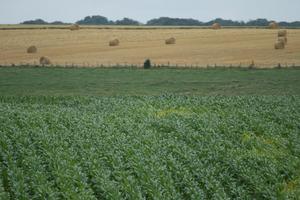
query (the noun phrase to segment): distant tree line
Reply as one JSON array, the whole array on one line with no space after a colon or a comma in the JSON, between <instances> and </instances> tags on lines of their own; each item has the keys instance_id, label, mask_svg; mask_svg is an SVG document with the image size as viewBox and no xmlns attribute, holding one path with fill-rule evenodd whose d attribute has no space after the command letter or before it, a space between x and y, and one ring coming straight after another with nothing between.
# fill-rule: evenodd
<instances>
[{"instance_id":1,"label":"distant tree line","mask_svg":"<svg viewBox=\"0 0 300 200\"><path fill-rule=\"evenodd\" d=\"M83 19L76 22L77 24L84 25L137 25L160 26L210 26L215 23L219 23L223 26L268 26L272 21L265 19L259 19L247 21L248 22L240 21L227 20L219 18L206 22L202 22L198 20L194 19L174 18L166 17L162 17L154 19L149 20L146 24L143 24L138 21L129 18L125 18L121 20L112 21L107 18L103 16L97 15L92 16L88 16ZM63 24L68 24L58 21L49 23L41 19L37 19L35 20L25 21L20 24L58 24L56 25ZM279 25L285 27L300 27L300 21L293 22L278 22Z\"/></svg>"},{"instance_id":2,"label":"distant tree line","mask_svg":"<svg viewBox=\"0 0 300 200\"><path fill-rule=\"evenodd\" d=\"M135 20L128 18L124 18L121 20L114 21L110 20L109 21L106 17L100 16L88 16L83 19L76 22L77 24L84 25L140 25L141 23Z\"/></svg>"},{"instance_id":3,"label":"distant tree line","mask_svg":"<svg viewBox=\"0 0 300 200\"><path fill-rule=\"evenodd\" d=\"M203 26L204 24L204 23L194 19L189 19L177 18L161 17L162 18L153 19L149 20L146 24L146 25L155 26Z\"/></svg>"},{"instance_id":4,"label":"distant tree line","mask_svg":"<svg viewBox=\"0 0 300 200\"><path fill-rule=\"evenodd\" d=\"M25 24L36 25L48 25L46 24L61 25L67 24L69 23L60 22L62 21L47 22L41 19L37 19L35 20L31 20L22 22L21 24Z\"/></svg>"},{"instance_id":5,"label":"distant tree line","mask_svg":"<svg viewBox=\"0 0 300 200\"><path fill-rule=\"evenodd\" d=\"M273 21L270 21L266 19L261 19L251 20L247 22L241 21L226 20L221 18L218 18L207 22L203 22L193 19L172 18L166 17L162 17L160 18L149 20L146 24L146 25L157 26L210 26L215 23L219 23L223 26L238 26L236 27L243 26L267 26ZM285 27L300 27L300 21L297 21L293 22L278 22L279 25Z\"/></svg>"}]
</instances>

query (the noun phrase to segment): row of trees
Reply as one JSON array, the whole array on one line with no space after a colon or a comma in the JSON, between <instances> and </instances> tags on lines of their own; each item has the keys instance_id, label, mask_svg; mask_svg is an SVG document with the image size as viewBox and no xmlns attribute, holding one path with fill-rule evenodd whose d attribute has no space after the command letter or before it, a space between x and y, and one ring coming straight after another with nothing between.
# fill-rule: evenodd
<instances>
[{"instance_id":1,"label":"row of trees","mask_svg":"<svg viewBox=\"0 0 300 200\"><path fill-rule=\"evenodd\" d=\"M175 18L163 17L158 18L149 20L146 24L143 24L138 21L129 18L125 18L121 20L114 21L110 20L103 16L96 15L94 16L88 16L83 19L76 22L77 24L84 25L138 25L161 26L210 26L215 23L219 23L223 26L268 26L271 21L265 19L261 19L251 20L246 22L242 21L225 20L220 18L215 19L208 22L202 22L198 20L194 19ZM33 20L23 22L22 24L67 24L59 21L49 23L43 20L39 19ZM279 22L279 26L290 27L300 27L300 21L293 22Z\"/></svg>"},{"instance_id":2,"label":"row of trees","mask_svg":"<svg viewBox=\"0 0 300 200\"><path fill-rule=\"evenodd\" d=\"M123 18L122 20L118 20L114 22L115 21L109 20L105 17L101 16L88 16L83 19L76 22L77 24L88 25L140 25L141 23L135 20L128 18Z\"/></svg>"},{"instance_id":3,"label":"row of trees","mask_svg":"<svg viewBox=\"0 0 300 200\"><path fill-rule=\"evenodd\" d=\"M115 21L109 20L105 17L101 16L88 16L83 19L76 22L76 24L83 25L141 25L143 24L137 21L129 18L123 18L125 19ZM66 23L59 21L50 22L50 23L45 21L41 19L37 19L35 20L30 20L22 22L21 24L41 25L53 24L54 25L70 24L71 23Z\"/></svg>"},{"instance_id":4,"label":"row of trees","mask_svg":"<svg viewBox=\"0 0 300 200\"><path fill-rule=\"evenodd\" d=\"M41 25L53 24L54 25L59 25L68 24L60 21L48 22L47 22L41 19L37 19L35 20L31 20L22 22L21 24Z\"/></svg>"},{"instance_id":5,"label":"row of trees","mask_svg":"<svg viewBox=\"0 0 300 200\"><path fill-rule=\"evenodd\" d=\"M203 22L193 19L170 18L168 17L160 17L162 18L153 19L149 21L148 21L146 25L159 26L171 26L175 25L180 26L210 26L215 23L219 23L223 26L267 26L273 21L270 21L266 19L259 19L247 21L248 22L240 21L227 20L220 18L218 18L207 22ZM281 22L277 23L281 26L286 27L300 27L300 21L296 21L294 22Z\"/></svg>"}]
</instances>

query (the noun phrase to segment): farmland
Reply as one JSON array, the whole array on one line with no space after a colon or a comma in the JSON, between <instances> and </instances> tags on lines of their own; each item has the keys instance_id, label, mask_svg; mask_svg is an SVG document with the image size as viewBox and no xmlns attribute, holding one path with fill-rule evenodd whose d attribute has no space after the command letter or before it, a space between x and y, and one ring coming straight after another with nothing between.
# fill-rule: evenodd
<instances>
[{"instance_id":1,"label":"farmland","mask_svg":"<svg viewBox=\"0 0 300 200\"><path fill-rule=\"evenodd\" d=\"M87 27L78 31L72 31L65 29L54 29L60 27L55 27L47 29L35 29L29 30L16 26L16 30L0 30L0 64L5 65L27 63L31 64L38 63L40 56L46 56L50 58L54 65L68 65L91 66L103 65L108 66L118 64L128 65L135 64L142 64L145 59L150 58L155 64L179 65L183 66L188 65L206 66L215 64L220 66L237 65L248 66L254 61L257 66L264 67L273 67L280 63L283 65L300 65L300 30L296 29L292 29L288 30L288 44L284 50L275 50L274 45L277 35L277 30L259 29L223 29L219 30L201 29L186 29L178 27L170 28L161 28L157 27L143 28L134 27L127 29L121 27L117 29L108 28L96 29L96 27ZM120 41L120 46L114 47L109 47L107 42L117 37ZM36 45L38 49L38 54L27 54L26 49L32 45ZM164 40L171 37L176 37L176 45L165 45Z\"/></svg>"},{"instance_id":2,"label":"farmland","mask_svg":"<svg viewBox=\"0 0 300 200\"><path fill-rule=\"evenodd\" d=\"M154 199L276 199L298 199L300 190L300 100L299 96L208 97L163 95L162 96L126 97L0 97L0 171L0 199L72 199Z\"/></svg>"},{"instance_id":3,"label":"farmland","mask_svg":"<svg viewBox=\"0 0 300 200\"><path fill-rule=\"evenodd\" d=\"M246 95L300 95L300 72L299 68L291 69L229 69L225 68L197 69L154 69L148 70L123 68L119 69L111 68L62 68L11 67L0 68L0 94L7 96L109 96L139 96L144 95L155 96L169 93L179 95L223 95L227 96Z\"/></svg>"},{"instance_id":4,"label":"farmland","mask_svg":"<svg viewBox=\"0 0 300 200\"><path fill-rule=\"evenodd\" d=\"M299 69L157 69L71 68L1 67L0 75L0 199L79 199L159 199L297 199L300 194L300 88Z\"/></svg>"},{"instance_id":5,"label":"farmland","mask_svg":"<svg viewBox=\"0 0 300 200\"><path fill-rule=\"evenodd\" d=\"M284 50L274 50L278 30L256 29L224 29L220 30L152 27L146 29L137 27L125 28L86 27L78 31L71 31L63 27L49 27L39 26L29 30L27 26L5 27L0 31L0 199L297 199L300 195L300 29L288 30L288 44ZM172 67L159 67L146 70L131 65L141 65L146 58L150 58L153 63ZM49 56L53 65L41 67L35 66L41 56ZM107 42L116 37L121 41L119 46L109 47ZM176 45L164 45L165 38L176 37ZM39 52L27 55L26 48L34 44ZM279 67L278 63L285 65L297 65L290 68ZM10 64L20 64L24 66L15 67ZM129 65L121 68L115 64ZM254 61L256 66L248 67ZM232 65L241 67L227 68Z\"/></svg>"},{"instance_id":6,"label":"farmland","mask_svg":"<svg viewBox=\"0 0 300 200\"><path fill-rule=\"evenodd\" d=\"M59 0L43 1L36 0L22 1L11 0L0 2L0 200L236 200L300 200L300 0L280 1L222 1L218 0L202 1L193 0L183 1L160 0L144 1L83 1Z\"/></svg>"}]
</instances>

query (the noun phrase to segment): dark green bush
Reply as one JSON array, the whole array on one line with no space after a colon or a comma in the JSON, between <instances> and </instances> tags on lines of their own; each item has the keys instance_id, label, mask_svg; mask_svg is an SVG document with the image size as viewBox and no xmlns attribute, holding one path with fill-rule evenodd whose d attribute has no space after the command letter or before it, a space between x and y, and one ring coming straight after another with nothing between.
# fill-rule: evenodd
<instances>
[{"instance_id":1,"label":"dark green bush","mask_svg":"<svg viewBox=\"0 0 300 200\"><path fill-rule=\"evenodd\" d=\"M151 63L150 59L146 59L148 60L145 60L144 65L144 69L150 69L151 67Z\"/></svg>"}]
</instances>

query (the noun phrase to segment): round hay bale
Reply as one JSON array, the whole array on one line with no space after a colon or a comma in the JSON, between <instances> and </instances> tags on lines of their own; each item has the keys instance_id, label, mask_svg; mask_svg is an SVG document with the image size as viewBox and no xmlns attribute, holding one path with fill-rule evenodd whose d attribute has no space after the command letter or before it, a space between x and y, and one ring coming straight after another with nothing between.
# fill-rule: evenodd
<instances>
[{"instance_id":1,"label":"round hay bale","mask_svg":"<svg viewBox=\"0 0 300 200\"><path fill-rule=\"evenodd\" d=\"M217 29L221 29L221 25L219 23L215 23L212 25L212 29L217 30Z\"/></svg>"},{"instance_id":2,"label":"round hay bale","mask_svg":"<svg viewBox=\"0 0 300 200\"><path fill-rule=\"evenodd\" d=\"M35 46L31 46L27 48L27 53L37 53L37 47Z\"/></svg>"},{"instance_id":3,"label":"round hay bale","mask_svg":"<svg viewBox=\"0 0 300 200\"><path fill-rule=\"evenodd\" d=\"M285 43L282 41L277 41L275 44L275 49L284 49L285 47Z\"/></svg>"},{"instance_id":4,"label":"round hay bale","mask_svg":"<svg viewBox=\"0 0 300 200\"><path fill-rule=\"evenodd\" d=\"M278 29L279 27L277 23L276 22L272 22L269 24L269 28L272 29Z\"/></svg>"},{"instance_id":5,"label":"round hay bale","mask_svg":"<svg viewBox=\"0 0 300 200\"><path fill-rule=\"evenodd\" d=\"M166 45L175 44L176 43L176 39L173 37L166 39L165 42Z\"/></svg>"},{"instance_id":6,"label":"round hay bale","mask_svg":"<svg viewBox=\"0 0 300 200\"><path fill-rule=\"evenodd\" d=\"M73 31L81 29L80 28L78 24L74 24L70 26L70 30Z\"/></svg>"},{"instance_id":7,"label":"round hay bale","mask_svg":"<svg viewBox=\"0 0 300 200\"><path fill-rule=\"evenodd\" d=\"M50 65L51 63L50 59L46 57L42 56L39 61L40 61L40 64L43 65Z\"/></svg>"},{"instance_id":8,"label":"round hay bale","mask_svg":"<svg viewBox=\"0 0 300 200\"><path fill-rule=\"evenodd\" d=\"M114 40L109 41L109 46L119 46L120 42L118 39L114 39Z\"/></svg>"},{"instance_id":9,"label":"round hay bale","mask_svg":"<svg viewBox=\"0 0 300 200\"><path fill-rule=\"evenodd\" d=\"M287 44L287 37L278 37L278 41L283 42L285 44Z\"/></svg>"},{"instance_id":10,"label":"round hay bale","mask_svg":"<svg viewBox=\"0 0 300 200\"><path fill-rule=\"evenodd\" d=\"M279 30L278 33L278 37L286 37L287 35L287 30Z\"/></svg>"}]
</instances>

